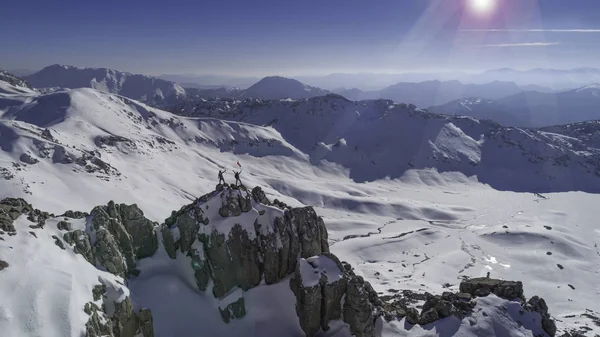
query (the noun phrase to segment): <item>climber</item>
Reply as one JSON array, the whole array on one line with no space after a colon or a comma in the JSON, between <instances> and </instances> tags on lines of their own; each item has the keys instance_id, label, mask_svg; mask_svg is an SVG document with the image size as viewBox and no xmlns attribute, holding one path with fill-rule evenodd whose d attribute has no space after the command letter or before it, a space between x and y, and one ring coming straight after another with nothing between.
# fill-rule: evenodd
<instances>
[{"instance_id":1,"label":"climber","mask_svg":"<svg viewBox=\"0 0 600 337\"><path fill-rule=\"evenodd\" d=\"M243 186L243 185L240 179L240 175L242 171L243 170L238 171L240 172L234 171L234 176L236 181L235 182L237 186L238 184L239 181L239 186Z\"/></svg>"},{"instance_id":2,"label":"climber","mask_svg":"<svg viewBox=\"0 0 600 337\"><path fill-rule=\"evenodd\" d=\"M220 184L226 184L226 183L223 177L223 173L227 172L226 171L226 169L222 171L220 169L218 175L219 183Z\"/></svg>"}]
</instances>

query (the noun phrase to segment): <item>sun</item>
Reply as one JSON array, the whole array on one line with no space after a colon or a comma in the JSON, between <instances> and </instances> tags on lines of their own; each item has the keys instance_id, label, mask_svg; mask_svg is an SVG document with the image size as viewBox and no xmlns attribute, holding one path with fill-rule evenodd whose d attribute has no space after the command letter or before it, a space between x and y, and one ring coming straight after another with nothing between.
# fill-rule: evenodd
<instances>
[{"instance_id":1,"label":"sun","mask_svg":"<svg viewBox=\"0 0 600 337\"><path fill-rule=\"evenodd\" d=\"M468 0L470 9L476 14L481 15L483 15L491 13L495 8L496 4L496 0Z\"/></svg>"}]
</instances>

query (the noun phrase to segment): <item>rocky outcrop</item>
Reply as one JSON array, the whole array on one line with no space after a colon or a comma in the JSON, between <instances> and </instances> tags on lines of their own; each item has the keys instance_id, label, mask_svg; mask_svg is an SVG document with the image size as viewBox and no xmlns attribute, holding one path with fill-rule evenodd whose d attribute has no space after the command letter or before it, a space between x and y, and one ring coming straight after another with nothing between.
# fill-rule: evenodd
<instances>
[{"instance_id":1,"label":"rocky outcrop","mask_svg":"<svg viewBox=\"0 0 600 337\"><path fill-rule=\"evenodd\" d=\"M464 293L468 293L475 297L480 296L486 296L492 293L500 297L505 298L510 300L518 298L523 298L523 284L519 281L507 281L482 277L480 278L474 278L461 282L460 287L460 292Z\"/></svg>"},{"instance_id":2,"label":"rocky outcrop","mask_svg":"<svg viewBox=\"0 0 600 337\"><path fill-rule=\"evenodd\" d=\"M525 305L525 309L531 312L535 312L539 313L542 319L542 328L549 336L554 337L557 329L554 320L552 320L548 311L548 307L543 299L537 296L533 296Z\"/></svg>"},{"instance_id":3,"label":"rocky outcrop","mask_svg":"<svg viewBox=\"0 0 600 337\"><path fill-rule=\"evenodd\" d=\"M524 300L522 283L518 281L508 281L484 277L463 280L459 285L460 293L445 292L440 295L433 295L428 293L420 294L406 290L394 295L381 296L382 304L381 309L386 320L399 319L406 317L406 322L413 324L426 325L449 316L455 316L461 319L469 316L477 306L477 301L472 300L477 297L483 297L493 294L504 299L520 302L523 311L536 312L541 315L541 328L550 336L556 336L556 327L548 312L545 301L537 296L533 296L529 301ZM420 312L411 305L424 300L423 304Z\"/></svg>"},{"instance_id":4,"label":"rocky outcrop","mask_svg":"<svg viewBox=\"0 0 600 337\"><path fill-rule=\"evenodd\" d=\"M290 280L290 286L296 297L296 311L298 315L301 327L307 336L313 336L320 330L327 331L329 327L329 322L333 320L342 319L348 324L353 335L360 337L375 336L375 321L378 316L378 302L377 295L369 284L350 270L346 269L335 255L328 253L306 259L300 259L293 276Z\"/></svg>"},{"instance_id":5,"label":"rocky outcrop","mask_svg":"<svg viewBox=\"0 0 600 337\"><path fill-rule=\"evenodd\" d=\"M60 215L61 216L76 219L81 219L87 217L89 214L86 212L75 211L71 210L67 210L64 214Z\"/></svg>"},{"instance_id":6,"label":"rocky outcrop","mask_svg":"<svg viewBox=\"0 0 600 337\"><path fill-rule=\"evenodd\" d=\"M158 242L155 230L157 224L145 218L142 211L135 205L116 204L112 201L106 206L98 206L93 209L88 220L88 227L94 239L91 243L93 255L98 263L115 275L124 276L137 273L136 263L138 259L150 256L158 249Z\"/></svg>"},{"instance_id":7,"label":"rocky outcrop","mask_svg":"<svg viewBox=\"0 0 600 337\"><path fill-rule=\"evenodd\" d=\"M17 232L13 224L13 223L17 218L23 214L26 214L33 211L33 207L24 200L20 198L7 198L0 201L0 230L4 232L13 233Z\"/></svg>"},{"instance_id":8,"label":"rocky outcrop","mask_svg":"<svg viewBox=\"0 0 600 337\"><path fill-rule=\"evenodd\" d=\"M144 308L136 312L129 297L124 295L124 291L120 285L100 279L101 284L94 286L92 293L94 302L88 302L83 309L90 317L86 325L86 337L154 337L153 321L152 312L148 309Z\"/></svg>"},{"instance_id":9,"label":"rocky outcrop","mask_svg":"<svg viewBox=\"0 0 600 337\"><path fill-rule=\"evenodd\" d=\"M85 305L84 310L90 317L86 325L86 337L154 337L153 319L151 311L145 308L136 313L133 308L133 304L128 296L124 300L118 301L103 296L102 309L93 302L89 302Z\"/></svg>"},{"instance_id":10,"label":"rocky outcrop","mask_svg":"<svg viewBox=\"0 0 600 337\"><path fill-rule=\"evenodd\" d=\"M90 238L87 232L78 229L73 231L65 233L63 236L63 240L73 246L74 253L80 254L89 262L95 265L96 261L93 249L90 242Z\"/></svg>"},{"instance_id":11,"label":"rocky outcrop","mask_svg":"<svg viewBox=\"0 0 600 337\"><path fill-rule=\"evenodd\" d=\"M262 190L258 186L250 192L243 187L227 185L218 185L215 191L199 198L193 204L185 206L165 220L165 224L161 229L162 241L169 256L176 259L178 249L190 258L199 290L205 290L211 279L214 285L212 290L215 298L221 298L237 287L243 290L248 290L259 285L263 278L267 284L277 283L295 271L298 258L306 258L329 251L324 223L311 207L297 208L283 210L273 207Z\"/></svg>"},{"instance_id":12,"label":"rocky outcrop","mask_svg":"<svg viewBox=\"0 0 600 337\"><path fill-rule=\"evenodd\" d=\"M16 235L16 229L13 224L16 219L22 215L27 214L27 219L36 224L28 226L34 229L43 228L45 221L49 218L54 216L53 214L35 209L28 203L24 200L20 198L7 198L0 201L0 235L6 233L9 235Z\"/></svg>"}]
</instances>

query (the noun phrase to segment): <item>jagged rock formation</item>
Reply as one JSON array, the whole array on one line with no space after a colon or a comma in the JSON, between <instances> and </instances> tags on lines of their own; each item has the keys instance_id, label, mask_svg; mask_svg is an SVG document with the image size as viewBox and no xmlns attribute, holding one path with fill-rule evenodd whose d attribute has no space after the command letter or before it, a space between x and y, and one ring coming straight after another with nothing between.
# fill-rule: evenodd
<instances>
[{"instance_id":1,"label":"jagged rock formation","mask_svg":"<svg viewBox=\"0 0 600 337\"><path fill-rule=\"evenodd\" d=\"M308 336L312 336L321 329L328 330L329 321L343 317L356 336L373 336L379 301L371 285L342 264L337 257L329 252L326 229L323 221L311 207L293 208L279 202L270 202L259 186L250 191L242 187L219 185L215 191L199 198L195 203L186 206L171 215L160 229L165 249L171 258L177 258L177 250L190 258L195 274L197 287L204 292L212 280L214 297L224 300L235 289L248 290L260 284L263 279L266 284L279 283L291 274L290 286L297 298L296 310L300 319L300 325ZM246 313L242 296L238 300L220 309L224 322L243 317ZM345 296L345 303L340 303Z\"/></svg>"},{"instance_id":2,"label":"jagged rock formation","mask_svg":"<svg viewBox=\"0 0 600 337\"><path fill-rule=\"evenodd\" d=\"M290 281L290 286L297 299L296 310L298 314L301 327L307 336L313 336L321 329L326 332L329 328L329 322L333 320L342 319L347 323L353 335L360 337L375 336L375 322L381 313L380 307L381 303L376 293L368 282L364 281L362 277L355 275L350 266L339 261L337 257L330 253L325 253L306 259L300 259L294 274Z\"/></svg>"},{"instance_id":3,"label":"jagged rock formation","mask_svg":"<svg viewBox=\"0 0 600 337\"><path fill-rule=\"evenodd\" d=\"M214 282L213 295L217 298L221 298L237 287L243 290L248 290L258 285L263 278L267 284L277 283L295 271L298 257L306 258L329 251L324 223L317 215L312 207L298 208L282 210L272 206L260 188L249 191L242 187L218 185L215 191L200 198L193 204L185 206L166 220L161 230L164 245L171 258L175 258L177 249L191 258L199 290L205 290L210 279Z\"/></svg>"},{"instance_id":4,"label":"jagged rock formation","mask_svg":"<svg viewBox=\"0 0 600 337\"><path fill-rule=\"evenodd\" d=\"M89 222L89 229L95 240L91 240L92 252L88 250L84 232L72 232L65 234L65 241L76 243L76 249L89 259L95 260L113 274L121 276L132 274L137 274L136 265L136 260L152 255L158 248L158 242L154 229L156 224L144 217L142 211L135 205L116 204L111 200L107 206L97 206L91 212Z\"/></svg>"}]
</instances>

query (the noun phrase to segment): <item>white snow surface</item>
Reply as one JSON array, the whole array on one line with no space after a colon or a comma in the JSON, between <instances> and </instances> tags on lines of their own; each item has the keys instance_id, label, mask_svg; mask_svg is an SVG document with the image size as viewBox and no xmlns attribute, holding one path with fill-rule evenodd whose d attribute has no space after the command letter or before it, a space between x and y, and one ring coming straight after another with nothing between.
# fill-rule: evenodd
<instances>
[{"instance_id":1,"label":"white snow surface","mask_svg":"<svg viewBox=\"0 0 600 337\"><path fill-rule=\"evenodd\" d=\"M339 107L321 113L296 101L297 113L271 108L272 115L250 113L243 121L177 116L122 97L89 89L73 89L44 94L0 94L0 197L23 197L37 208L59 214L68 209L87 211L110 200L138 204L148 218L160 222L183 205L214 189L219 168L227 168L226 179L230 183L238 160L243 167L242 180L247 187L261 186L271 200L276 198L292 206L312 205L325 220L332 252L349 263L382 294L393 288L432 292L457 291L461 276L484 276L489 271L492 277L523 281L526 296L539 295L545 299L560 331L585 326L600 335L600 328L585 314L600 316L600 255L597 211L600 195L578 191L599 185L593 169L582 166L597 150L576 136L556 137L560 130L543 133L522 129L500 129L498 138L481 137L489 124L427 117L386 102L374 102L366 108ZM29 223L22 217L17 220L18 235L0 240L0 258L11 265L0 272L0 326L3 336L79 336L88 317L81 308L91 299L91 289L101 278L119 288L119 278L98 270L70 250L63 251L54 244L55 220L36 232L38 239L29 234ZM218 314L219 300L196 290L189 259L181 254L174 263L162 248L152 257L139 261L140 275L127 285L136 306L152 308L157 336L301 336L293 299L287 280L272 286L262 285L244 294L248 316L226 325ZM527 317L521 319L523 328L515 327L513 304L492 297L478 300L488 317L479 312L461 322L451 317L427 326L407 326L404 321L378 324L384 336L533 336ZM316 160L310 149L318 141L332 145L342 137L347 146L333 147L324 161ZM430 166L401 166L436 153L455 164L429 160ZM570 158L563 166L535 160L536 155L559 159L559 154ZM269 224L277 212L269 208L258 220ZM531 193L543 182L554 189L553 193ZM348 336L348 330L341 325L328 336ZM121 136L112 146L98 137ZM478 162L490 170L467 170ZM280 119L273 127L262 126L274 118ZM46 127L54 140L41 136ZM503 141L521 144L513 147Z\"/></svg>"},{"instance_id":2,"label":"white snow surface","mask_svg":"<svg viewBox=\"0 0 600 337\"><path fill-rule=\"evenodd\" d=\"M0 330L2 336L10 337L33 336L64 337L68 336L79 337L85 334L85 324L90 317L83 311L85 303L93 302L92 290L95 285L103 284L107 285L107 310L110 311L110 304L121 301L130 294L122 278L97 269L85 260L82 255L76 254L67 244L64 251L56 245L52 236L62 237L62 233L58 230L56 225L61 218L52 219L47 221L44 229L32 229L28 226L33 224L24 215L14 222L18 234L14 236L4 235L0 245L0 258L10 265L0 272ZM97 306L101 306L101 301L96 301Z\"/></svg>"}]
</instances>

